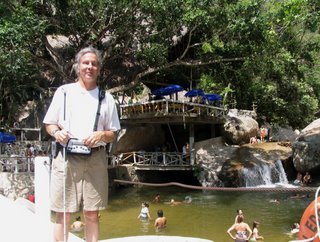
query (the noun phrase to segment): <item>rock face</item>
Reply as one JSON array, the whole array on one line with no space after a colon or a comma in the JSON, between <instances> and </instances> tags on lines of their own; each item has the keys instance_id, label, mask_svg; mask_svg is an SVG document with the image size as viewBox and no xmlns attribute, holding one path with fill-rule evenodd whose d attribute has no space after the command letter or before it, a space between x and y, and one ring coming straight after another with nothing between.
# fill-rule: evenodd
<instances>
[{"instance_id":1,"label":"rock face","mask_svg":"<svg viewBox=\"0 0 320 242\"><path fill-rule=\"evenodd\" d=\"M119 153L123 153L142 150L148 151L148 150L152 151L156 147L161 147L165 141L165 135L162 129L161 130L161 125L146 125L144 126L129 126L123 129L122 129L115 147L113 149L113 153L117 154Z\"/></svg>"},{"instance_id":2,"label":"rock face","mask_svg":"<svg viewBox=\"0 0 320 242\"><path fill-rule=\"evenodd\" d=\"M224 125L224 138L228 144L235 144L239 145L249 143L251 137L253 137L257 136L259 131L259 127L258 122L254 119L255 115L256 117L255 112L240 112L237 110L230 110L227 116L227 119Z\"/></svg>"},{"instance_id":3,"label":"rock face","mask_svg":"<svg viewBox=\"0 0 320 242\"><path fill-rule=\"evenodd\" d=\"M1 174L0 172L0 185L1 193L7 197L13 200L17 199L15 198L22 197L27 198L28 194L34 194L34 178L33 173L19 173L15 174L15 173L2 172Z\"/></svg>"},{"instance_id":4,"label":"rock face","mask_svg":"<svg viewBox=\"0 0 320 242\"><path fill-rule=\"evenodd\" d=\"M293 163L297 171L302 172L311 171L320 168L320 119L317 119L310 124L302 130L300 134L296 140L293 144Z\"/></svg>"},{"instance_id":5,"label":"rock face","mask_svg":"<svg viewBox=\"0 0 320 242\"><path fill-rule=\"evenodd\" d=\"M222 168L226 160L230 160L238 148L234 146L226 146L223 140L220 136L219 138L215 138L195 143L196 156L196 160L198 165L198 169L196 173L198 179L201 184L206 187L219 186L224 186L223 181L219 177L222 171Z\"/></svg>"},{"instance_id":6,"label":"rock face","mask_svg":"<svg viewBox=\"0 0 320 242\"><path fill-rule=\"evenodd\" d=\"M224 144L222 138L216 138L196 143L195 147L196 151L196 158L199 166L197 174L198 179L203 186L223 186L232 187L245 186L245 182L243 179L243 169L253 169L256 167L270 167L271 172L276 166L275 162L279 160L284 164L290 161L290 158L292 154L292 149L288 146L284 146L276 142L268 142L252 145L248 144L241 146L229 146ZM279 182L277 177L272 177L273 174L270 174L270 181L274 183ZM262 173L256 175L266 176Z\"/></svg>"},{"instance_id":7,"label":"rock face","mask_svg":"<svg viewBox=\"0 0 320 242\"><path fill-rule=\"evenodd\" d=\"M269 125L268 129L270 129L270 135L269 139L274 142L278 141L282 141L293 142L295 141L299 134L299 131L295 131L290 127L285 127L273 126Z\"/></svg>"}]
</instances>

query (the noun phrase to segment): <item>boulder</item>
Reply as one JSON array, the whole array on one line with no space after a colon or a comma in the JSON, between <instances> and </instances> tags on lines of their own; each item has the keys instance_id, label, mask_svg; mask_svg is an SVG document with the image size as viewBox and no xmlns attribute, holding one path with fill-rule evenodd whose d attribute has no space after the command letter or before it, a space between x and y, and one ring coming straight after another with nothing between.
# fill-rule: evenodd
<instances>
[{"instance_id":1,"label":"boulder","mask_svg":"<svg viewBox=\"0 0 320 242\"><path fill-rule=\"evenodd\" d=\"M197 177L201 185L205 187L224 186L223 181L219 177L220 174L225 161L231 158L238 148L238 146L226 146L222 137L218 137L195 143L196 157L197 164L197 168L195 171Z\"/></svg>"},{"instance_id":2,"label":"boulder","mask_svg":"<svg viewBox=\"0 0 320 242\"><path fill-rule=\"evenodd\" d=\"M294 142L298 136L300 131L294 130L290 127L282 127L275 125L271 126L271 124L268 128L270 133L269 134L269 140L274 142L281 141Z\"/></svg>"},{"instance_id":3,"label":"boulder","mask_svg":"<svg viewBox=\"0 0 320 242\"><path fill-rule=\"evenodd\" d=\"M254 119L255 115L254 115L253 111L244 113L237 110L230 110L227 116L223 132L224 138L228 144L236 145L240 145L245 144L250 142L250 138L252 137L256 137L258 135L259 131L259 126L258 122Z\"/></svg>"},{"instance_id":4,"label":"boulder","mask_svg":"<svg viewBox=\"0 0 320 242\"><path fill-rule=\"evenodd\" d=\"M196 175L200 183L205 187L218 186L233 187L246 186L246 182L242 171L251 169L255 171L255 176L261 176L264 180L266 175L270 175L269 179L271 183L279 182L279 177L272 176L273 171L277 170L277 166L276 161L281 161L284 166L289 166L292 151L291 147L284 143L274 142L266 142L253 145L247 144L240 146L233 145L231 146L225 144L222 138L215 138L200 142L195 143L196 154L196 158L198 166L196 170ZM260 183L260 185L265 185L264 183Z\"/></svg>"},{"instance_id":5,"label":"boulder","mask_svg":"<svg viewBox=\"0 0 320 242\"><path fill-rule=\"evenodd\" d=\"M142 150L149 151L154 151L156 147L161 147L165 142L165 132L162 130L161 125L153 125L149 125L139 126L128 126L122 129L119 135L118 140L113 148L113 153L116 154L129 152Z\"/></svg>"},{"instance_id":6,"label":"boulder","mask_svg":"<svg viewBox=\"0 0 320 242\"><path fill-rule=\"evenodd\" d=\"M297 138L295 142L293 142L293 163L297 171L303 173L307 171L311 171L320 168L320 119L317 119L310 124L302 130L300 134Z\"/></svg>"}]
</instances>

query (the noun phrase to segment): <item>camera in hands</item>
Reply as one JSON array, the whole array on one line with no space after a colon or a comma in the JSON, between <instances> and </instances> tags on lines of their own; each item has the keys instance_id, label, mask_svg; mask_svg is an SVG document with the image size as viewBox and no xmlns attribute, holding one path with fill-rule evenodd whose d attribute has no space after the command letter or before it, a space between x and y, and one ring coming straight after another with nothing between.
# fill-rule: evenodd
<instances>
[{"instance_id":1,"label":"camera in hands","mask_svg":"<svg viewBox=\"0 0 320 242\"><path fill-rule=\"evenodd\" d=\"M66 149L67 153L72 154L77 154L90 155L91 153L91 148L85 145L84 144L82 140L74 139L70 139L68 142Z\"/></svg>"}]
</instances>

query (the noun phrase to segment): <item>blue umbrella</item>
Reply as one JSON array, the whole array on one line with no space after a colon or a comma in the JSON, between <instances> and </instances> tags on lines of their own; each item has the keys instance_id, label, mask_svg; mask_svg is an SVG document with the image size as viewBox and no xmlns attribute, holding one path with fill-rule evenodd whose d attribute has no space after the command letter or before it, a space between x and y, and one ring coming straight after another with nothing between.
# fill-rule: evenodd
<instances>
[{"instance_id":1,"label":"blue umbrella","mask_svg":"<svg viewBox=\"0 0 320 242\"><path fill-rule=\"evenodd\" d=\"M16 136L1 132L0 133L0 143L12 143L16 142Z\"/></svg>"},{"instance_id":2,"label":"blue umbrella","mask_svg":"<svg viewBox=\"0 0 320 242\"><path fill-rule=\"evenodd\" d=\"M190 97L203 96L205 95L204 91L201 89L193 89L191 90L186 93L185 94L186 97Z\"/></svg>"},{"instance_id":3,"label":"blue umbrella","mask_svg":"<svg viewBox=\"0 0 320 242\"><path fill-rule=\"evenodd\" d=\"M204 98L208 100L209 101L220 101L222 100L222 96L221 96L217 94L205 94Z\"/></svg>"},{"instance_id":4,"label":"blue umbrella","mask_svg":"<svg viewBox=\"0 0 320 242\"><path fill-rule=\"evenodd\" d=\"M179 85L169 85L169 86L157 89L152 91L151 93L156 96L164 96L173 94L183 90L183 89L184 88Z\"/></svg>"}]
</instances>

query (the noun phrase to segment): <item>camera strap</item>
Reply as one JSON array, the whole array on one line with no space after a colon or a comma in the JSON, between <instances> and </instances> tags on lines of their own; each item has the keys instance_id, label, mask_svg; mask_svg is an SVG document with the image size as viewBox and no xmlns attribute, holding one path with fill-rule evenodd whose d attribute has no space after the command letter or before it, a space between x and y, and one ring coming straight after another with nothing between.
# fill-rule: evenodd
<instances>
[{"instance_id":1,"label":"camera strap","mask_svg":"<svg viewBox=\"0 0 320 242\"><path fill-rule=\"evenodd\" d=\"M97 131L98 122L100 114L101 105L102 101L105 97L105 91L100 89L99 87L98 91L99 91L98 93L99 97L98 95L99 101L96 115L93 131Z\"/></svg>"}]
</instances>

